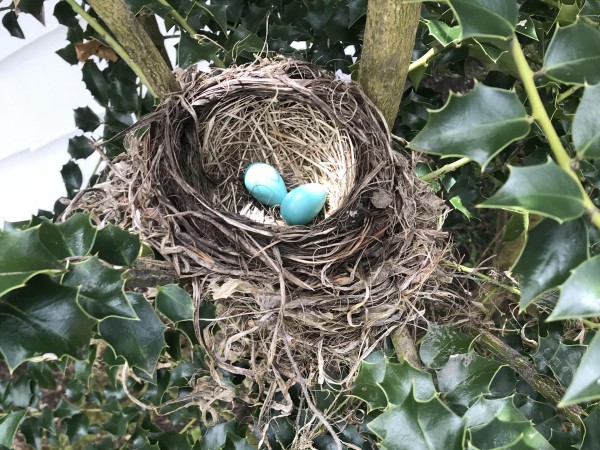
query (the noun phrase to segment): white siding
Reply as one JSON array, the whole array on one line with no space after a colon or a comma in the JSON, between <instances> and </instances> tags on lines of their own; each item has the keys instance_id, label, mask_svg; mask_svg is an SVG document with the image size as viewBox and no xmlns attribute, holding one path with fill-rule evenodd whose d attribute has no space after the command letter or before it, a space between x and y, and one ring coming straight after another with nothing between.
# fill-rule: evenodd
<instances>
[{"instance_id":1,"label":"white siding","mask_svg":"<svg viewBox=\"0 0 600 450\"><path fill-rule=\"evenodd\" d=\"M97 111L101 111L81 80L80 68L68 64L53 52L67 45L66 28L58 24L52 13L56 0L45 1L46 13L46 28L30 16L25 14L18 18L26 36L25 40L13 38L0 26L0 222L26 219L39 209L52 209L55 200L65 192L60 172L61 167L70 159L67 150L68 139L76 133L72 109L82 106L89 106ZM93 155L81 165L85 178L89 177L97 161Z\"/></svg>"}]
</instances>

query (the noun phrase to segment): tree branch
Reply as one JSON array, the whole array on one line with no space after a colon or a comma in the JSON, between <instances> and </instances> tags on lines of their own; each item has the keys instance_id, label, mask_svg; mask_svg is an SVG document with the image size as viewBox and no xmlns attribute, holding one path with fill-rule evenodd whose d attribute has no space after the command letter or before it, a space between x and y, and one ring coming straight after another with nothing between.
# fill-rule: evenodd
<instances>
[{"instance_id":1,"label":"tree branch","mask_svg":"<svg viewBox=\"0 0 600 450\"><path fill-rule=\"evenodd\" d=\"M154 97L161 98L172 92L178 91L180 87L171 71L148 35L123 0L87 0L90 5L107 26L118 42L125 54L124 56L115 49L132 68Z\"/></svg>"},{"instance_id":2,"label":"tree branch","mask_svg":"<svg viewBox=\"0 0 600 450\"><path fill-rule=\"evenodd\" d=\"M389 127L393 127L401 100L409 67L419 19L421 4L408 0L368 0L367 19L359 72L359 82L367 95L381 111Z\"/></svg>"}]
</instances>

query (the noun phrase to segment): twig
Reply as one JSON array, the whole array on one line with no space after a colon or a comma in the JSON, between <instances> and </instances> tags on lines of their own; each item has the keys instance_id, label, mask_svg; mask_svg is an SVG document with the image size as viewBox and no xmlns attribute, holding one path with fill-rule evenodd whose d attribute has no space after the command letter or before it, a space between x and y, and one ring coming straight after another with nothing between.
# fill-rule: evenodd
<instances>
[{"instance_id":1,"label":"twig","mask_svg":"<svg viewBox=\"0 0 600 450\"><path fill-rule=\"evenodd\" d=\"M282 340L289 360L296 374L296 380L300 385L306 401L309 408L327 430L329 432L335 443L337 450L343 450L343 445L337 434L329 422L322 413L316 406L312 400L306 383L291 352L287 337L282 331L281 341Z\"/></svg>"},{"instance_id":2,"label":"twig","mask_svg":"<svg viewBox=\"0 0 600 450\"><path fill-rule=\"evenodd\" d=\"M432 58L437 54L439 50L435 47L431 47L426 53L416 60L412 62L409 66L408 72L410 73L412 71L422 66L423 66L427 67L428 63L430 60Z\"/></svg>"},{"instance_id":3,"label":"twig","mask_svg":"<svg viewBox=\"0 0 600 450\"><path fill-rule=\"evenodd\" d=\"M547 138L559 166L575 181L581 192L583 203L588 213L593 224L600 229L600 212L587 194L576 173L571 167L571 160L558 135L551 122L536 87L534 79L534 73L529 66L520 44L516 36L513 36L510 45L510 49L516 64L519 75L530 102L532 111L532 117L537 122Z\"/></svg>"},{"instance_id":4,"label":"twig","mask_svg":"<svg viewBox=\"0 0 600 450\"><path fill-rule=\"evenodd\" d=\"M451 172L465 165L471 161L471 159L465 157L445 165L427 174L423 175L420 179L427 182L437 178L449 172Z\"/></svg>"},{"instance_id":5,"label":"twig","mask_svg":"<svg viewBox=\"0 0 600 450\"><path fill-rule=\"evenodd\" d=\"M524 357L518 352L506 344L500 339L488 331L480 329L475 329L471 331L478 333L477 341L485 348L514 370L541 395L548 400L558 405L564 394L564 389L556 380L538 373L535 367ZM559 408L566 418L576 426L581 428L581 416L584 415L584 410L580 407L576 405L572 405Z\"/></svg>"},{"instance_id":6,"label":"twig","mask_svg":"<svg viewBox=\"0 0 600 450\"><path fill-rule=\"evenodd\" d=\"M442 263L459 270L465 273L467 273L487 282L493 284L506 290L507 291L517 295L521 295L521 291L516 287L504 284L496 280L491 277L480 272L475 268L471 268L454 262L443 258Z\"/></svg>"}]
</instances>

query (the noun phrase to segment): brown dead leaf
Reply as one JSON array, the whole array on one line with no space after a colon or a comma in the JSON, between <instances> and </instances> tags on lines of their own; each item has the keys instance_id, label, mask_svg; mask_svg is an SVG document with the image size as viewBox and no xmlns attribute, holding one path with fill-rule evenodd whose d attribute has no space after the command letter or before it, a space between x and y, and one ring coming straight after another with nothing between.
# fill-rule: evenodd
<instances>
[{"instance_id":1,"label":"brown dead leaf","mask_svg":"<svg viewBox=\"0 0 600 450\"><path fill-rule=\"evenodd\" d=\"M92 56L96 56L101 59L105 59L112 62L116 62L119 58L115 51L112 48L105 45L97 40L93 40L83 43L76 43L75 45L76 53L77 57L80 62L84 62Z\"/></svg>"},{"instance_id":2,"label":"brown dead leaf","mask_svg":"<svg viewBox=\"0 0 600 450\"><path fill-rule=\"evenodd\" d=\"M373 194L371 198L371 202L375 208L382 209L386 208L392 204L394 198L391 194L385 191L381 190L376 190Z\"/></svg>"}]
</instances>

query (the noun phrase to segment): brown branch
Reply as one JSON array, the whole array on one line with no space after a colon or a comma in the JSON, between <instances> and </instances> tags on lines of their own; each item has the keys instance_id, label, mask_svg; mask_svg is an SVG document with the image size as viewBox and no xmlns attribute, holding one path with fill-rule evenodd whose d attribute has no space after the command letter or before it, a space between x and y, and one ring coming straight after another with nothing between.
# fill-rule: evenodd
<instances>
[{"instance_id":1,"label":"brown branch","mask_svg":"<svg viewBox=\"0 0 600 450\"><path fill-rule=\"evenodd\" d=\"M421 5L413 1L403 0L368 0L367 20L359 72L359 81L365 92L381 111L388 125L392 127L396 118L401 100L410 63L420 14Z\"/></svg>"},{"instance_id":2,"label":"brown branch","mask_svg":"<svg viewBox=\"0 0 600 450\"><path fill-rule=\"evenodd\" d=\"M126 63L133 65L137 68L136 73L154 96L161 98L172 92L178 91L180 87L169 68L145 30L125 4L123 0L88 0L88 2L105 24L124 50L127 55Z\"/></svg>"}]
</instances>

